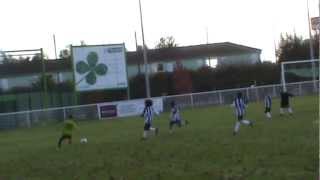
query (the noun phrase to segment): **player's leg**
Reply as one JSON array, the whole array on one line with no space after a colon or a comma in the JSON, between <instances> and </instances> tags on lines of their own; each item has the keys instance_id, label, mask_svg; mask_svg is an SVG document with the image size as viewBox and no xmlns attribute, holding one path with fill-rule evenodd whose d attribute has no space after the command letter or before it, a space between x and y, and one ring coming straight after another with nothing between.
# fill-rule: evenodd
<instances>
[{"instance_id":1,"label":"player's leg","mask_svg":"<svg viewBox=\"0 0 320 180\"><path fill-rule=\"evenodd\" d=\"M238 120L235 125L234 128L233 135L235 135L239 132L241 123L243 116L242 115L238 115L237 119L238 117Z\"/></svg>"},{"instance_id":2,"label":"player's leg","mask_svg":"<svg viewBox=\"0 0 320 180\"><path fill-rule=\"evenodd\" d=\"M58 148L61 148L61 146L64 140L68 138L66 135L63 135L59 138L58 143Z\"/></svg>"},{"instance_id":3,"label":"player's leg","mask_svg":"<svg viewBox=\"0 0 320 180\"><path fill-rule=\"evenodd\" d=\"M280 114L281 116L284 115L284 108L282 106L280 109Z\"/></svg>"},{"instance_id":4,"label":"player's leg","mask_svg":"<svg viewBox=\"0 0 320 180\"><path fill-rule=\"evenodd\" d=\"M174 122L173 120L170 120L169 125L169 132L172 133L173 132L173 128Z\"/></svg>"},{"instance_id":5,"label":"player's leg","mask_svg":"<svg viewBox=\"0 0 320 180\"><path fill-rule=\"evenodd\" d=\"M68 134L67 138L68 140L68 144L72 144L72 136L71 135L69 136Z\"/></svg>"},{"instance_id":6,"label":"player's leg","mask_svg":"<svg viewBox=\"0 0 320 180\"><path fill-rule=\"evenodd\" d=\"M149 130L151 131L156 135L158 135L159 131L159 129L157 128L152 127L150 123L150 127Z\"/></svg>"},{"instance_id":7,"label":"player's leg","mask_svg":"<svg viewBox=\"0 0 320 180\"><path fill-rule=\"evenodd\" d=\"M241 123L238 121L237 121L234 127L233 135L236 135L239 131Z\"/></svg>"},{"instance_id":8,"label":"player's leg","mask_svg":"<svg viewBox=\"0 0 320 180\"><path fill-rule=\"evenodd\" d=\"M291 116L293 113L293 111L291 107L289 106L287 109L288 112Z\"/></svg>"},{"instance_id":9,"label":"player's leg","mask_svg":"<svg viewBox=\"0 0 320 180\"><path fill-rule=\"evenodd\" d=\"M253 127L253 122L250 120L243 119L244 114L243 113L240 121L241 125L242 124Z\"/></svg>"},{"instance_id":10,"label":"player's leg","mask_svg":"<svg viewBox=\"0 0 320 180\"><path fill-rule=\"evenodd\" d=\"M249 120L241 120L240 123L248 126L248 125L252 127L253 126L253 122Z\"/></svg>"},{"instance_id":11,"label":"player's leg","mask_svg":"<svg viewBox=\"0 0 320 180\"><path fill-rule=\"evenodd\" d=\"M178 119L177 121L177 125L180 129L182 125L182 120L180 119Z\"/></svg>"},{"instance_id":12,"label":"player's leg","mask_svg":"<svg viewBox=\"0 0 320 180\"><path fill-rule=\"evenodd\" d=\"M265 113L267 118L270 119L271 119L272 115L271 117L271 108L266 107Z\"/></svg>"},{"instance_id":13,"label":"player's leg","mask_svg":"<svg viewBox=\"0 0 320 180\"><path fill-rule=\"evenodd\" d=\"M148 133L150 129L150 124L149 123L145 123L144 125L143 138L144 139L146 139L148 137Z\"/></svg>"}]
</instances>

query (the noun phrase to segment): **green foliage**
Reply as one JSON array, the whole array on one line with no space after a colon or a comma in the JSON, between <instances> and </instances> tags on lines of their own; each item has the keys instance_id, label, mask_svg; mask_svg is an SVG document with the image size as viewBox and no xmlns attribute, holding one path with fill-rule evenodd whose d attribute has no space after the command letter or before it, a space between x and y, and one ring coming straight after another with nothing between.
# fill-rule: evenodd
<instances>
[{"instance_id":1,"label":"green foliage","mask_svg":"<svg viewBox=\"0 0 320 180\"><path fill-rule=\"evenodd\" d=\"M291 35L289 34L285 34L285 36L281 35L281 39L279 45L279 49L277 50L278 62L290 61L303 60L311 59L310 54L310 39L302 39L304 38L295 34ZM319 57L319 34L318 36L314 36L312 39L314 48L314 56L315 58Z\"/></svg>"},{"instance_id":2,"label":"green foliage","mask_svg":"<svg viewBox=\"0 0 320 180\"><path fill-rule=\"evenodd\" d=\"M313 180L318 179L319 161L319 142L317 98L313 97L293 98L293 106L296 110L293 116L286 116L280 117L277 111L279 107L279 101L274 102L273 120L269 121L264 116L262 103L249 104L247 118L256 121L253 128L241 126L239 136L232 137L232 130L236 120L230 107L216 107L196 108L182 111L182 116L190 122L189 126L177 129L173 134L169 134L168 125L169 113L164 113L159 117L155 117L154 126L160 128L160 135L145 141L140 141L143 129L143 120L139 117L134 117L109 121L97 121L83 122L79 124L79 130L74 133L72 145L63 144L61 151L56 150L57 141L61 132L62 124L34 128L0 132L0 179L30 179L53 180L88 179L141 180L147 179L182 180L278 180ZM84 136L88 138L88 144L80 144L79 139Z\"/></svg>"},{"instance_id":3,"label":"green foliage","mask_svg":"<svg viewBox=\"0 0 320 180\"><path fill-rule=\"evenodd\" d=\"M168 48L177 47L177 45L173 36L169 36L167 37L161 37L159 42L158 43L155 48L159 49L164 48Z\"/></svg>"},{"instance_id":4,"label":"green foliage","mask_svg":"<svg viewBox=\"0 0 320 180\"><path fill-rule=\"evenodd\" d=\"M44 76L40 76L39 78L36 82L32 83L32 88L35 90L39 91L43 91L44 89L44 81L46 80L47 85L47 89L50 93L50 91L54 91L56 88L56 83L51 75L48 75ZM45 78L47 79L44 79Z\"/></svg>"},{"instance_id":5,"label":"green foliage","mask_svg":"<svg viewBox=\"0 0 320 180\"><path fill-rule=\"evenodd\" d=\"M71 58L71 54L69 48L65 48L67 49L62 49L59 53L59 58L62 59L70 59Z\"/></svg>"},{"instance_id":6,"label":"green foliage","mask_svg":"<svg viewBox=\"0 0 320 180\"><path fill-rule=\"evenodd\" d=\"M159 73L158 73L152 76L151 77L151 92L152 96L163 96L168 95L173 93L174 89L174 82L172 78L172 73L168 73L163 72Z\"/></svg>"},{"instance_id":7,"label":"green foliage","mask_svg":"<svg viewBox=\"0 0 320 180\"><path fill-rule=\"evenodd\" d=\"M177 94L191 93L192 91L193 86L191 76L191 71L182 68L178 68L174 71L172 80L173 78L174 89Z\"/></svg>"},{"instance_id":8,"label":"green foliage","mask_svg":"<svg viewBox=\"0 0 320 180\"><path fill-rule=\"evenodd\" d=\"M207 91L229 89L233 88L248 87L253 84L260 85L275 84L280 83L280 69L278 64L268 63L260 63L262 64L248 65L224 66L216 68L204 67L196 71L191 71L181 68L171 73L158 73L150 77L151 89L152 96L172 95L177 94L195 92L203 92ZM145 97L145 82L144 75L138 75L130 80L130 90L132 98L138 98Z\"/></svg>"}]
</instances>

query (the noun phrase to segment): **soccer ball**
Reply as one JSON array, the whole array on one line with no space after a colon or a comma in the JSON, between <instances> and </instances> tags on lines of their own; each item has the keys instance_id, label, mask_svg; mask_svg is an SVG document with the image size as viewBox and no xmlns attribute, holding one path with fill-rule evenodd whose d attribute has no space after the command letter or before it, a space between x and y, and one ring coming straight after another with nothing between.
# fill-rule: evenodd
<instances>
[{"instance_id":1,"label":"soccer ball","mask_svg":"<svg viewBox=\"0 0 320 180\"><path fill-rule=\"evenodd\" d=\"M81 138L80 141L80 143L84 144L88 142L87 138Z\"/></svg>"}]
</instances>

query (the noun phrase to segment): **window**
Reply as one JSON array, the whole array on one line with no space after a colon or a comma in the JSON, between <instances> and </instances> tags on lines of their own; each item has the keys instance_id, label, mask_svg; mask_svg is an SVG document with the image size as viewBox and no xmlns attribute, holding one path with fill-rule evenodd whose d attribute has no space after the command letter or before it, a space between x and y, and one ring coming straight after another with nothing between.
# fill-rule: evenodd
<instances>
[{"instance_id":1,"label":"window","mask_svg":"<svg viewBox=\"0 0 320 180\"><path fill-rule=\"evenodd\" d=\"M211 67L214 68L217 66L218 62L217 58L208 58L206 61L206 65Z\"/></svg>"}]
</instances>

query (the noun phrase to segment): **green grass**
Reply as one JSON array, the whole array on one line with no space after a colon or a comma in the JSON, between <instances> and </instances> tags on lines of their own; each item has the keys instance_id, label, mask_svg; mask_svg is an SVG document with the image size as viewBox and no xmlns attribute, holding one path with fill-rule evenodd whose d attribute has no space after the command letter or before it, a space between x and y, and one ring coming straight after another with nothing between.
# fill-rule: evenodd
<instances>
[{"instance_id":1,"label":"green grass","mask_svg":"<svg viewBox=\"0 0 320 180\"><path fill-rule=\"evenodd\" d=\"M318 137L318 98L314 97L295 97L292 103L295 115L280 117L278 113L279 102L275 100L273 110L273 120L267 121L264 116L262 104L249 104L247 118L256 121L253 128L241 126L239 136L232 137L232 131L235 121L233 111L229 106L219 107L208 107L185 110L182 114L184 118L190 121L190 126L179 129L170 135L168 131L168 114L164 113L154 121L154 126L160 127L160 135L145 141L140 141L144 121L140 118L129 118L103 121L85 122L79 124L80 130L74 134L74 144L70 145L64 144L60 151L56 151L56 142L60 135L61 124L51 126L0 132L0 180L7 180L15 179L19 180L32 179L44 180L48 179L57 180L68 180L77 179L90 180L99 179L130 180L157 179L170 180L188 179L197 180L214 179L221 180L315 180L319 169L318 158L318 150L319 146ZM88 144L79 144L79 138L85 135L89 140Z\"/></svg>"}]
</instances>

